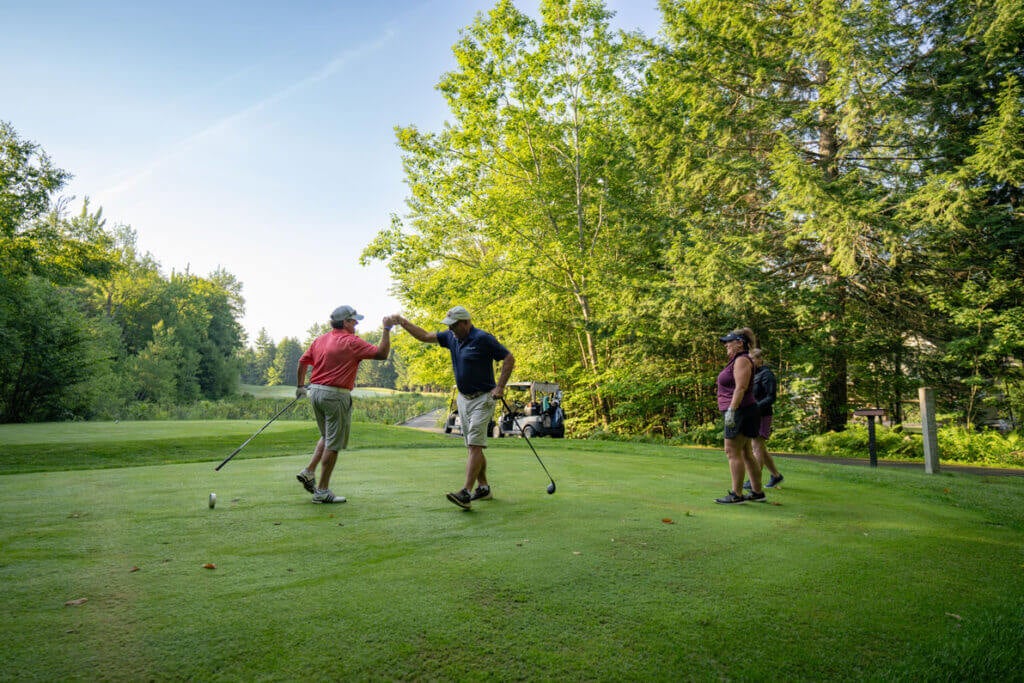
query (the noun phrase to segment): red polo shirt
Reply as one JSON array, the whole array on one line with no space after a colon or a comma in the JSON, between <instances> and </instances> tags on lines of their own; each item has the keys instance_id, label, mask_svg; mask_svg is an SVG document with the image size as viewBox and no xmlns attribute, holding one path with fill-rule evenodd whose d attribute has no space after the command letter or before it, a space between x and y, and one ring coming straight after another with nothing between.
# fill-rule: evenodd
<instances>
[{"instance_id":1,"label":"red polo shirt","mask_svg":"<svg viewBox=\"0 0 1024 683\"><path fill-rule=\"evenodd\" d=\"M351 390L354 386L360 360L373 358L378 352L378 347L343 329L333 329L314 340L310 347L299 359L300 364L313 366L310 383L339 387Z\"/></svg>"}]
</instances>

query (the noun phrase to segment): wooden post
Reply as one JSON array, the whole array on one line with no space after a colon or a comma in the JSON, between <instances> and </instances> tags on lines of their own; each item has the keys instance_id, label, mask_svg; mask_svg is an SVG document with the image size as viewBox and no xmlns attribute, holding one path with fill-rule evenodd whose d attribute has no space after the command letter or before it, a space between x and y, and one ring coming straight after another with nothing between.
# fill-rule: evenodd
<instances>
[{"instance_id":1,"label":"wooden post","mask_svg":"<svg viewBox=\"0 0 1024 683\"><path fill-rule=\"evenodd\" d=\"M867 416L868 422L869 450L869 461L871 467L877 467L877 451L876 447L875 418L872 414Z\"/></svg>"},{"instance_id":2,"label":"wooden post","mask_svg":"<svg viewBox=\"0 0 1024 683\"><path fill-rule=\"evenodd\" d=\"M935 414L935 408L934 389L922 387L919 390L919 402L920 406L922 435L925 465L925 472L931 474L937 473L939 469L939 453L937 439L937 428Z\"/></svg>"},{"instance_id":3,"label":"wooden post","mask_svg":"<svg viewBox=\"0 0 1024 683\"><path fill-rule=\"evenodd\" d=\"M885 409L875 409L866 409L853 411L855 416L867 417L868 422L869 452L869 462L871 467L877 467L877 456L875 432L875 417L882 418L885 414Z\"/></svg>"}]
</instances>

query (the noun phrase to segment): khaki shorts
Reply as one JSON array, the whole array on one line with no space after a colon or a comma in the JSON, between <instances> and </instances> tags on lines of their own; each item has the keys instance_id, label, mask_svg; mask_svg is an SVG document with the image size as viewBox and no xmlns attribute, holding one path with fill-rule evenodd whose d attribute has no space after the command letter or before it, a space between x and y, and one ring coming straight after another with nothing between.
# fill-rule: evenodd
<instances>
[{"instance_id":1,"label":"khaki shorts","mask_svg":"<svg viewBox=\"0 0 1024 683\"><path fill-rule=\"evenodd\" d=\"M488 430L494 414L495 400L488 391L474 398L469 398L461 393L457 394L456 402L460 418L461 428L467 446L487 447Z\"/></svg>"},{"instance_id":2,"label":"khaki shorts","mask_svg":"<svg viewBox=\"0 0 1024 683\"><path fill-rule=\"evenodd\" d=\"M352 408L352 398L349 390L341 388L315 384L310 384L308 392L309 398L320 433L324 440L325 448L334 451L346 450L350 432Z\"/></svg>"}]
</instances>

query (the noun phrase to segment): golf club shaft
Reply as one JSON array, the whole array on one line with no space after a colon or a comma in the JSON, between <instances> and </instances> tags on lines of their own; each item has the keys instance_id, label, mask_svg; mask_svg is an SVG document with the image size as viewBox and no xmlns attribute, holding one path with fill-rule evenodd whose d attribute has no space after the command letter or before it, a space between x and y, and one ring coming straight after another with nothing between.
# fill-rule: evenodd
<instances>
[{"instance_id":1,"label":"golf club shaft","mask_svg":"<svg viewBox=\"0 0 1024 683\"><path fill-rule=\"evenodd\" d=\"M280 410L265 424L237 448L214 469L218 471L234 457L251 441L265 429L281 415L290 408L301 398L298 396Z\"/></svg>"},{"instance_id":2,"label":"golf club shaft","mask_svg":"<svg viewBox=\"0 0 1024 683\"><path fill-rule=\"evenodd\" d=\"M508 412L521 435L526 441L538 461L551 481L553 486L555 483L536 450L515 417L515 413L506 402L504 397L500 397L505 408Z\"/></svg>"}]
</instances>

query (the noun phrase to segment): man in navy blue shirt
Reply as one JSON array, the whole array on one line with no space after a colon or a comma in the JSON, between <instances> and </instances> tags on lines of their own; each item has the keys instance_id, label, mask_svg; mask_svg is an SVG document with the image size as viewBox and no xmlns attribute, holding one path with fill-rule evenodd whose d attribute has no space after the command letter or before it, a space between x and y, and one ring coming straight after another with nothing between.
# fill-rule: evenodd
<instances>
[{"instance_id":1,"label":"man in navy blue shirt","mask_svg":"<svg viewBox=\"0 0 1024 683\"><path fill-rule=\"evenodd\" d=\"M465 485L461 490L447 494L448 500L464 509L470 509L472 500L489 500L492 496L486 473L486 459L483 451L487 447L488 428L494 413L495 401L502 397L515 363L513 355L492 335L473 326L469 312L462 305L450 309L441 324L448 326L446 331L428 332L399 315L393 317L404 329L421 342L435 343L449 350L458 391L456 402L468 454L467 459ZM494 377L494 364L497 360L502 362L497 383Z\"/></svg>"}]
</instances>

